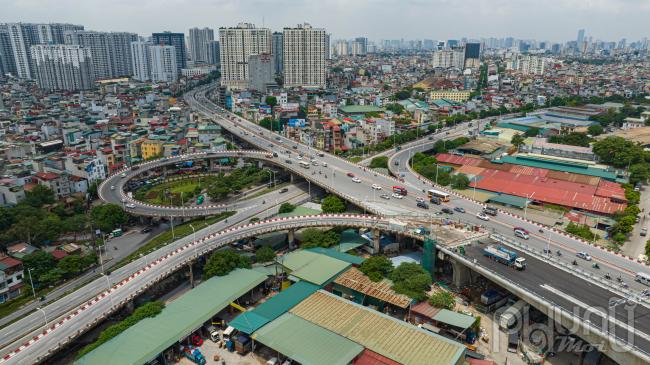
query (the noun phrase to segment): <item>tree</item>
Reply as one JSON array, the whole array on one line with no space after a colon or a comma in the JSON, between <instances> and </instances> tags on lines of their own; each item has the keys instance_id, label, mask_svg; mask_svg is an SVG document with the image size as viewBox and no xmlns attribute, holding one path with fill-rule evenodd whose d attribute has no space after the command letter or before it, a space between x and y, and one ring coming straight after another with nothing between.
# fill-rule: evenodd
<instances>
[{"instance_id":1,"label":"tree","mask_svg":"<svg viewBox=\"0 0 650 365\"><path fill-rule=\"evenodd\" d=\"M385 108L395 114L400 115L404 111L404 107L400 104L396 103L394 103L387 105Z\"/></svg>"},{"instance_id":2,"label":"tree","mask_svg":"<svg viewBox=\"0 0 650 365\"><path fill-rule=\"evenodd\" d=\"M390 273L389 278L394 282L393 290L398 293L406 295L417 300L424 300L426 296L425 292L429 289L432 282L432 279L429 273L422 268L419 264L410 262L405 262L401 264Z\"/></svg>"},{"instance_id":3,"label":"tree","mask_svg":"<svg viewBox=\"0 0 650 365\"><path fill-rule=\"evenodd\" d=\"M628 141L621 137L614 136L610 136L602 140L598 141L593 144L593 152L599 157L601 162L612 165L616 167L622 168L640 161L643 157L643 148L639 145L630 141Z\"/></svg>"},{"instance_id":4,"label":"tree","mask_svg":"<svg viewBox=\"0 0 650 365\"><path fill-rule=\"evenodd\" d=\"M586 133L574 132L563 135L553 135L548 138L549 142L554 143L568 145L585 147L589 146L592 140Z\"/></svg>"},{"instance_id":5,"label":"tree","mask_svg":"<svg viewBox=\"0 0 650 365\"><path fill-rule=\"evenodd\" d=\"M88 193L92 199L96 198L98 197L98 193L97 193L100 182L98 180L94 180L89 186L87 190Z\"/></svg>"},{"instance_id":6,"label":"tree","mask_svg":"<svg viewBox=\"0 0 650 365\"><path fill-rule=\"evenodd\" d=\"M322 247L326 248L338 243L340 239L339 235L333 230L323 231L319 229L313 228L307 228L302 232L301 237L301 248L305 248Z\"/></svg>"},{"instance_id":7,"label":"tree","mask_svg":"<svg viewBox=\"0 0 650 365\"><path fill-rule=\"evenodd\" d=\"M272 107L275 107L277 104L277 98L273 96L267 96L265 100L266 104Z\"/></svg>"},{"instance_id":8,"label":"tree","mask_svg":"<svg viewBox=\"0 0 650 365\"><path fill-rule=\"evenodd\" d=\"M599 237L593 233L587 225L583 225L577 224L570 222L565 229L566 232L573 234L584 239L589 240L598 239Z\"/></svg>"},{"instance_id":9,"label":"tree","mask_svg":"<svg viewBox=\"0 0 650 365\"><path fill-rule=\"evenodd\" d=\"M603 133L604 131L604 130L601 124L595 124L588 127L588 133L593 136L597 136Z\"/></svg>"},{"instance_id":10,"label":"tree","mask_svg":"<svg viewBox=\"0 0 650 365\"><path fill-rule=\"evenodd\" d=\"M466 189L469 185L469 179L465 174L459 173L460 174L453 175L451 178L451 184L454 189Z\"/></svg>"},{"instance_id":11,"label":"tree","mask_svg":"<svg viewBox=\"0 0 650 365\"><path fill-rule=\"evenodd\" d=\"M280 207L278 212L281 214L294 212L293 211L295 210L296 206L290 203L284 202Z\"/></svg>"},{"instance_id":12,"label":"tree","mask_svg":"<svg viewBox=\"0 0 650 365\"><path fill-rule=\"evenodd\" d=\"M24 203L25 203L33 207L39 208L46 204L51 204L55 202L55 197L53 191L47 187L42 185L36 185L32 190L25 193L25 198Z\"/></svg>"},{"instance_id":13,"label":"tree","mask_svg":"<svg viewBox=\"0 0 650 365\"><path fill-rule=\"evenodd\" d=\"M359 270L369 277L372 281L376 282L380 281L391 273L393 269L393 264L387 257L380 255L377 256L372 256L364 261L359 267Z\"/></svg>"},{"instance_id":14,"label":"tree","mask_svg":"<svg viewBox=\"0 0 650 365\"><path fill-rule=\"evenodd\" d=\"M650 241L649 239L646 243L645 248L645 254L649 259L650 257Z\"/></svg>"},{"instance_id":15,"label":"tree","mask_svg":"<svg viewBox=\"0 0 650 365\"><path fill-rule=\"evenodd\" d=\"M323 199L321 205L321 209L323 213L341 213L345 212L346 208L345 203L341 199L334 195L329 195Z\"/></svg>"},{"instance_id":16,"label":"tree","mask_svg":"<svg viewBox=\"0 0 650 365\"><path fill-rule=\"evenodd\" d=\"M540 133L540 129L536 127L531 127L524 133L526 137L535 137L539 135Z\"/></svg>"},{"instance_id":17,"label":"tree","mask_svg":"<svg viewBox=\"0 0 650 365\"><path fill-rule=\"evenodd\" d=\"M84 268L82 259L77 255L70 255L63 258L58 262L57 267L63 271L65 276L69 277L78 274Z\"/></svg>"},{"instance_id":18,"label":"tree","mask_svg":"<svg viewBox=\"0 0 650 365\"><path fill-rule=\"evenodd\" d=\"M15 213L13 209L6 208L4 207L0 207L0 231L4 231L8 229L15 221Z\"/></svg>"},{"instance_id":19,"label":"tree","mask_svg":"<svg viewBox=\"0 0 650 365\"><path fill-rule=\"evenodd\" d=\"M39 276L38 281L45 285L53 284L59 282L64 277L65 273L62 269L58 268L54 268L50 270Z\"/></svg>"},{"instance_id":20,"label":"tree","mask_svg":"<svg viewBox=\"0 0 650 365\"><path fill-rule=\"evenodd\" d=\"M204 269L203 277L206 279L216 276L225 276L233 270L237 268L251 268L251 262L249 258L241 255L231 250L227 249L218 251L212 254L206 263Z\"/></svg>"},{"instance_id":21,"label":"tree","mask_svg":"<svg viewBox=\"0 0 650 365\"><path fill-rule=\"evenodd\" d=\"M637 163L630 166L629 170L629 180L631 184L642 183L646 183L650 177L650 164L643 162L645 163Z\"/></svg>"},{"instance_id":22,"label":"tree","mask_svg":"<svg viewBox=\"0 0 650 365\"><path fill-rule=\"evenodd\" d=\"M511 144L518 148L520 146L524 143L524 137L523 137L519 134L515 134L511 139Z\"/></svg>"},{"instance_id":23,"label":"tree","mask_svg":"<svg viewBox=\"0 0 650 365\"><path fill-rule=\"evenodd\" d=\"M91 213L91 219L94 226L107 233L128 222L128 216L119 205L113 204L103 204L92 208Z\"/></svg>"},{"instance_id":24,"label":"tree","mask_svg":"<svg viewBox=\"0 0 650 365\"><path fill-rule=\"evenodd\" d=\"M17 222L13 224L6 234L7 237L24 241L30 244L41 245L49 242L57 238L61 232L61 221L59 217L53 214L48 214L43 217L43 213L38 215L21 217Z\"/></svg>"},{"instance_id":25,"label":"tree","mask_svg":"<svg viewBox=\"0 0 650 365\"><path fill-rule=\"evenodd\" d=\"M371 161L369 167L374 169L375 168L388 168L388 159L390 159L386 156L377 156L379 157L374 157Z\"/></svg>"},{"instance_id":26,"label":"tree","mask_svg":"<svg viewBox=\"0 0 650 365\"><path fill-rule=\"evenodd\" d=\"M269 262L275 259L276 255L275 251L269 246L262 246L256 250L255 254L256 262L260 262L261 263L265 262Z\"/></svg>"},{"instance_id":27,"label":"tree","mask_svg":"<svg viewBox=\"0 0 650 365\"><path fill-rule=\"evenodd\" d=\"M445 309L449 310L453 310L455 306L455 299L453 295L449 292L445 290L441 290L432 294L430 298L429 297L429 302L433 307Z\"/></svg>"},{"instance_id":28,"label":"tree","mask_svg":"<svg viewBox=\"0 0 650 365\"><path fill-rule=\"evenodd\" d=\"M53 255L47 252L41 250L38 250L22 258L24 270L26 275L24 276L28 277L27 271L31 268L32 277L35 281L43 274L48 271L52 269L56 266L56 261Z\"/></svg>"}]
</instances>

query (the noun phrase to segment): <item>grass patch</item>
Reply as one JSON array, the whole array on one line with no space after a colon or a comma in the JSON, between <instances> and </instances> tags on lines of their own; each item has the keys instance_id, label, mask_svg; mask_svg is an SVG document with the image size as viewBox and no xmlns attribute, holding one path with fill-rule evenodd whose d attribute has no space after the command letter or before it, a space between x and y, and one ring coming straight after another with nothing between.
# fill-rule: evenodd
<instances>
[{"instance_id":1,"label":"grass patch","mask_svg":"<svg viewBox=\"0 0 650 365\"><path fill-rule=\"evenodd\" d=\"M237 212L230 211L206 218L199 218L174 227L175 239L172 235L171 229L161 233L156 236L144 245L120 261L112 268L113 270L121 267L139 258L140 254L145 255L166 245L174 241L189 235L193 233L192 229L190 226L191 223L197 231L208 226L234 215Z\"/></svg>"},{"instance_id":2,"label":"grass patch","mask_svg":"<svg viewBox=\"0 0 650 365\"><path fill-rule=\"evenodd\" d=\"M348 160L353 163L357 163L362 160L363 160L363 157L361 156L351 156L353 157L349 157Z\"/></svg>"},{"instance_id":3,"label":"grass patch","mask_svg":"<svg viewBox=\"0 0 650 365\"><path fill-rule=\"evenodd\" d=\"M157 316L162 311L165 306L163 302L159 301L153 301L155 302L150 302L143 305L134 310L134 312L123 320L115 324L110 326L103 331L101 333L96 341L86 346L76 354L76 359L78 359L120 334L143 319Z\"/></svg>"},{"instance_id":4,"label":"grass patch","mask_svg":"<svg viewBox=\"0 0 650 365\"><path fill-rule=\"evenodd\" d=\"M546 209L563 213L569 212L571 210L567 208L562 206L551 204L546 204L546 202L543 206L545 210Z\"/></svg>"},{"instance_id":5,"label":"grass patch","mask_svg":"<svg viewBox=\"0 0 650 365\"><path fill-rule=\"evenodd\" d=\"M168 181L148 188L146 187L139 189L135 194L135 199L151 204L158 205L167 205L171 202L172 206L180 206L182 202L186 203L199 194L200 191L206 189L218 179L216 176L205 176L201 177L193 177L172 181ZM181 193L183 198L181 201Z\"/></svg>"},{"instance_id":6,"label":"grass patch","mask_svg":"<svg viewBox=\"0 0 650 365\"><path fill-rule=\"evenodd\" d=\"M282 184L277 184L276 186L269 188L262 189L261 191L255 193L245 197L246 198L241 199L242 201L252 199L266 194L273 191L278 190L289 185L289 183L280 183Z\"/></svg>"}]
</instances>

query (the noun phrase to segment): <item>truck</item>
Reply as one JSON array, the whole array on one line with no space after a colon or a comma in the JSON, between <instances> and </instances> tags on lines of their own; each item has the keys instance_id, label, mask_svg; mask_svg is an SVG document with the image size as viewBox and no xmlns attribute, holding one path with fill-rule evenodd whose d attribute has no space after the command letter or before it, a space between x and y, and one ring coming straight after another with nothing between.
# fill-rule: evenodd
<instances>
[{"instance_id":1,"label":"truck","mask_svg":"<svg viewBox=\"0 0 650 365\"><path fill-rule=\"evenodd\" d=\"M498 211L497 210L495 207L491 206L487 206L483 208L483 213L493 216L497 216Z\"/></svg>"},{"instance_id":2,"label":"truck","mask_svg":"<svg viewBox=\"0 0 650 365\"><path fill-rule=\"evenodd\" d=\"M480 299L481 303L476 305L477 309L482 313L490 313L506 304L508 300L508 295L503 293L496 290L488 290L482 294Z\"/></svg>"},{"instance_id":3,"label":"truck","mask_svg":"<svg viewBox=\"0 0 650 365\"><path fill-rule=\"evenodd\" d=\"M519 270L524 270L526 266L526 262L525 258L519 256L516 252L509 250L502 246L491 245L483 249L483 254L488 257L496 261L506 265L511 266Z\"/></svg>"},{"instance_id":4,"label":"truck","mask_svg":"<svg viewBox=\"0 0 650 365\"><path fill-rule=\"evenodd\" d=\"M430 234L430 231L423 226L421 226L417 228L414 230L415 235L416 234L425 236Z\"/></svg>"},{"instance_id":5,"label":"truck","mask_svg":"<svg viewBox=\"0 0 650 365\"><path fill-rule=\"evenodd\" d=\"M407 190L405 187L401 186L392 186L392 192L403 196L407 196Z\"/></svg>"},{"instance_id":6,"label":"truck","mask_svg":"<svg viewBox=\"0 0 650 365\"><path fill-rule=\"evenodd\" d=\"M190 345L191 346L181 346L181 353L187 358L191 361L199 365L204 365L206 364L206 360L204 356L200 351L199 349L195 347Z\"/></svg>"},{"instance_id":7,"label":"truck","mask_svg":"<svg viewBox=\"0 0 650 365\"><path fill-rule=\"evenodd\" d=\"M388 229L391 231L401 233L406 231L407 223L398 220L392 219L389 220Z\"/></svg>"},{"instance_id":8,"label":"truck","mask_svg":"<svg viewBox=\"0 0 650 365\"><path fill-rule=\"evenodd\" d=\"M505 310L501 315L499 319L499 326L503 329L510 329L516 326L518 321L520 321L529 310L529 304L522 300L519 300Z\"/></svg>"}]
</instances>

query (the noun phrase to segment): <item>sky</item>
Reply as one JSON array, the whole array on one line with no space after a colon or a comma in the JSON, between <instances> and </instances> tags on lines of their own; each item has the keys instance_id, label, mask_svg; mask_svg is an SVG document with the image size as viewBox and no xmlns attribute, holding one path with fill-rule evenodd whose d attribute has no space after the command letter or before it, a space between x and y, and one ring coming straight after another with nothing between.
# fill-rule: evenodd
<instances>
[{"instance_id":1,"label":"sky","mask_svg":"<svg viewBox=\"0 0 650 365\"><path fill-rule=\"evenodd\" d=\"M519 39L532 39L559 42L576 39L578 29L586 28L586 35L600 40L615 41L625 37L629 41L650 37L650 0L76 0L0 0L0 22L64 22L84 25L88 30L135 32L146 37L153 32L167 30L186 33L189 28L197 26L214 28L235 26L240 22L254 23L258 28L263 26L276 30L306 22L315 27L324 28L336 39L364 36L372 40L391 39L426 39L443 40L450 39L512 36Z\"/></svg>"}]
</instances>

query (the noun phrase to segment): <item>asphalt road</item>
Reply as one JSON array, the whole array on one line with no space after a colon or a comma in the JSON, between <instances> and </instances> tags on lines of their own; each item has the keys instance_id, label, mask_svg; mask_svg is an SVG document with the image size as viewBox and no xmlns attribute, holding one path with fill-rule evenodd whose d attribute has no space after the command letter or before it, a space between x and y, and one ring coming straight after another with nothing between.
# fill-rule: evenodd
<instances>
[{"instance_id":1,"label":"asphalt road","mask_svg":"<svg viewBox=\"0 0 650 365\"><path fill-rule=\"evenodd\" d=\"M172 243L114 271L108 276L103 276L50 304L42 308L43 312L39 311L34 312L4 328L0 329L0 344L2 348L0 355L4 356L25 341L38 333L45 323L46 316L49 324L53 323L53 319L58 318L90 298L94 297L111 285L129 276L140 269L144 263L151 262L176 250L191 241L193 237L189 235ZM246 202L250 208L245 210L238 210L236 214L223 221L218 222L210 226L197 231L196 236L200 237L223 229L239 222L246 222L253 217L264 218L277 211L279 204L288 201L303 201L309 199L301 187L289 186L289 192L282 194L274 191L259 197L251 199ZM260 204L264 199L267 204Z\"/></svg>"}]
</instances>

